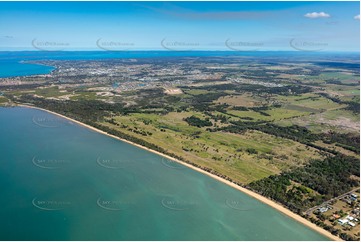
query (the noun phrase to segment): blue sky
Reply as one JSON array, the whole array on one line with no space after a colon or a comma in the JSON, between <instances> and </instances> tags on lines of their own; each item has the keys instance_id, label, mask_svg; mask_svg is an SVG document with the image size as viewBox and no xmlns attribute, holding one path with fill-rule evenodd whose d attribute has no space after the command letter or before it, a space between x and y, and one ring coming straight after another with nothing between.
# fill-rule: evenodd
<instances>
[{"instance_id":1,"label":"blue sky","mask_svg":"<svg viewBox=\"0 0 361 242\"><path fill-rule=\"evenodd\" d=\"M160 50L257 50L261 50L350 51L359 51L359 23L359 2L0 2L0 50L143 50L147 49Z\"/></svg>"}]
</instances>

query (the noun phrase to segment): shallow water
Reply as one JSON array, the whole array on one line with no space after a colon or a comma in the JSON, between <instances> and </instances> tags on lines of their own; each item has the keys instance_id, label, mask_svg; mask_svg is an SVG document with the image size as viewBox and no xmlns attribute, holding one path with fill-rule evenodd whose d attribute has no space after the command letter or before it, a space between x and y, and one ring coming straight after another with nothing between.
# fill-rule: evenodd
<instances>
[{"instance_id":1,"label":"shallow water","mask_svg":"<svg viewBox=\"0 0 361 242\"><path fill-rule=\"evenodd\" d=\"M7 240L328 240L325 237L270 207L220 182L186 167L167 160L155 154L85 128L69 121L39 110L18 108L0 108L0 198L0 240Z\"/></svg>"}]
</instances>

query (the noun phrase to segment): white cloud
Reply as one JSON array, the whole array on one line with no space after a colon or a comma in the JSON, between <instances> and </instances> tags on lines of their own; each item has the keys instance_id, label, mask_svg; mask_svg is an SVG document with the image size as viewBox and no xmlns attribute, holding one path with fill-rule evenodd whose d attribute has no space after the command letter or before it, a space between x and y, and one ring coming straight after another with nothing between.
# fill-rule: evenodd
<instances>
[{"instance_id":1,"label":"white cloud","mask_svg":"<svg viewBox=\"0 0 361 242\"><path fill-rule=\"evenodd\" d=\"M326 18L331 17L330 15L324 12L311 12L313 13L308 13L304 15L305 17L310 18Z\"/></svg>"},{"instance_id":2,"label":"white cloud","mask_svg":"<svg viewBox=\"0 0 361 242\"><path fill-rule=\"evenodd\" d=\"M360 20L360 15L357 15L353 17L355 18L353 19Z\"/></svg>"}]
</instances>

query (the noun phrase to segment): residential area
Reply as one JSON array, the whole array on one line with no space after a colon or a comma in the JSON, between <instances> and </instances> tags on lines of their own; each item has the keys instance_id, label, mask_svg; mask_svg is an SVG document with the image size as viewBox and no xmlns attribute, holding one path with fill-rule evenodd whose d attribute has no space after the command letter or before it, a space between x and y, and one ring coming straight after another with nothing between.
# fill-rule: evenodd
<instances>
[{"instance_id":1,"label":"residential area","mask_svg":"<svg viewBox=\"0 0 361 242\"><path fill-rule=\"evenodd\" d=\"M310 220L315 223L329 230L334 234L338 234L341 238L346 239L359 240L360 236L360 194L359 189L358 191L349 193L343 196L338 197L337 199L333 199L328 202L324 203L316 209L313 212L310 216Z\"/></svg>"}]
</instances>

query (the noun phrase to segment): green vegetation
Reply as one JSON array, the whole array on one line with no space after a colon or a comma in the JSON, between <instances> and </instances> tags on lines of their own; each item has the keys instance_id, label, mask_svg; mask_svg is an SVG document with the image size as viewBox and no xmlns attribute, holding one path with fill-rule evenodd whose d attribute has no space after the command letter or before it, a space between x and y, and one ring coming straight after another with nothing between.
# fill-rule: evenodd
<instances>
[{"instance_id":1,"label":"green vegetation","mask_svg":"<svg viewBox=\"0 0 361 242\"><path fill-rule=\"evenodd\" d=\"M273 199L284 204L295 212L300 213L306 209L319 204L324 201L342 194L358 186L358 181L351 178L352 175L357 176L359 175L360 167L359 160L354 158L341 155L330 156L322 160L314 160L304 167L299 167L283 173L279 175L274 175L269 177L249 184L249 187L263 195ZM302 186L292 184L291 182L295 182L302 185ZM312 189L312 193L308 188Z\"/></svg>"},{"instance_id":2,"label":"green vegetation","mask_svg":"<svg viewBox=\"0 0 361 242\"><path fill-rule=\"evenodd\" d=\"M4 97L0 96L0 105L3 105L8 102L8 99Z\"/></svg>"},{"instance_id":3,"label":"green vegetation","mask_svg":"<svg viewBox=\"0 0 361 242\"><path fill-rule=\"evenodd\" d=\"M208 118L205 120L203 120L192 115L193 116L188 117L184 119L189 125L199 127L212 126L212 122L209 121L209 118Z\"/></svg>"}]
</instances>

